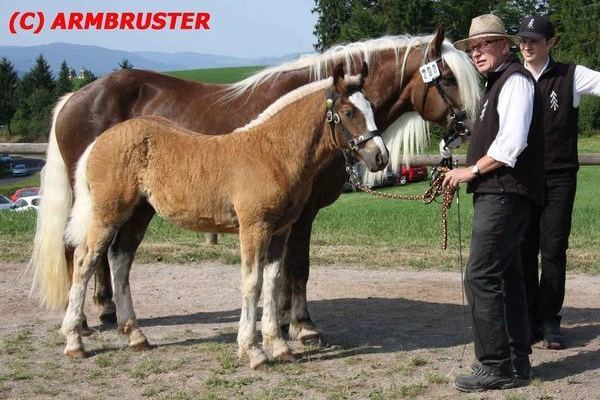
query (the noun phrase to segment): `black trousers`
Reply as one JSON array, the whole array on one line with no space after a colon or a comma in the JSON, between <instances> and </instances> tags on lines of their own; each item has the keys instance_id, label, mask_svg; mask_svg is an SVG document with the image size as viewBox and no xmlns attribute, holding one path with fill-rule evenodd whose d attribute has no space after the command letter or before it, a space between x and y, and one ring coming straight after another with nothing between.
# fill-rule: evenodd
<instances>
[{"instance_id":1,"label":"black trousers","mask_svg":"<svg viewBox=\"0 0 600 400\"><path fill-rule=\"evenodd\" d=\"M473 201L474 208L470 257L467 266L465 280L466 293L472 320L475 353L476 357L481 363L503 371L511 371L511 358L527 357L531 352L529 341L529 333L525 287L520 254L520 245L527 221L529 217L530 201L527 197L515 194L481 194L475 193Z\"/></svg>"},{"instance_id":2,"label":"black trousers","mask_svg":"<svg viewBox=\"0 0 600 400\"><path fill-rule=\"evenodd\" d=\"M566 253L571 227L573 206L575 197L577 176L575 171L554 173L546 171L546 197L545 206L533 206L525 238L522 244L521 248L530 320L534 328L546 322L555 321L560 321L559 313L562 307L565 293ZM541 251L541 276L538 276L538 255Z\"/></svg>"}]
</instances>

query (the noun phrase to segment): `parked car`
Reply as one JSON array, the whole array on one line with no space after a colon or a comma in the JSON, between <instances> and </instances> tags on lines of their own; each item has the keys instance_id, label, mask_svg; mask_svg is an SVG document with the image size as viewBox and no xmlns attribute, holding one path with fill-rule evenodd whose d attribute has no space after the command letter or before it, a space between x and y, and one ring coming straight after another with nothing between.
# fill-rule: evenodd
<instances>
[{"instance_id":1,"label":"parked car","mask_svg":"<svg viewBox=\"0 0 600 400\"><path fill-rule=\"evenodd\" d=\"M12 210L17 211L25 211L33 209L37 211L38 206L42 196L25 196L27 197L22 197L17 200L12 206Z\"/></svg>"},{"instance_id":2,"label":"parked car","mask_svg":"<svg viewBox=\"0 0 600 400\"><path fill-rule=\"evenodd\" d=\"M1 154L0 157L0 163L8 163L12 161L14 157L8 154Z\"/></svg>"},{"instance_id":3,"label":"parked car","mask_svg":"<svg viewBox=\"0 0 600 400\"><path fill-rule=\"evenodd\" d=\"M22 188L15 191L15 192L11 197L11 202L15 202L21 197L31 196L35 196L39 195L39 187L25 187L27 188Z\"/></svg>"},{"instance_id":4,"label":"parked car","mask_svg":"<svg viewBox=\"0 0 600 400\"><path fill-rule=\"evenodd\" d=\"M397 184L404 185L408 183L422 181L427 179L428 175L428 171L426 166L418 166L412 167L406 166L402 166L401 169L400 174L397 178Z\"/></svg>"},{"instance_id":5,"label":"parked car","mask_svg":"<svg viewBox=\"0 0 600 400\"><path fill-rule=\"evenodd\" d=\"M12 176L25 176L29 174L29 170L27 169L26 165L22 164L17 164L13 166L11 172Z\"/></svg>"},{"instance_id":6,"label":"parked car","mask_svg":"<svg viewBox=\"0 0 600 400\"><path fill-rule=\"evenodd\" d=\"M10 199L3 195L0 195L0 210L4 210L9 209L12 207L13 203Z\"/></svg>"}]
</instances>

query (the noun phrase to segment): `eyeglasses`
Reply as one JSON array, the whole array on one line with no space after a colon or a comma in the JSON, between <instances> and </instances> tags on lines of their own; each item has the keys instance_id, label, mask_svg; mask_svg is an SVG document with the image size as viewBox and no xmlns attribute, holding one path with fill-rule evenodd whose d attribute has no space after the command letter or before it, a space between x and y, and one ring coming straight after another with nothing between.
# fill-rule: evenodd
<instances>
[{"instance_id":1,"label":"eyeglasses","mask_svg":"<svg viewBox=\"0 0 600 400\"><path fill-rule=\"evenodd\" d=\"M467 50L467 54L471 55L473 52L477 51L480 53L487 51L489 51L493 45L495 43L501 40L502 39L497 39L495 40L488 40L480 42L477 44L471 47Z\"/></svg>"}]
</instances>

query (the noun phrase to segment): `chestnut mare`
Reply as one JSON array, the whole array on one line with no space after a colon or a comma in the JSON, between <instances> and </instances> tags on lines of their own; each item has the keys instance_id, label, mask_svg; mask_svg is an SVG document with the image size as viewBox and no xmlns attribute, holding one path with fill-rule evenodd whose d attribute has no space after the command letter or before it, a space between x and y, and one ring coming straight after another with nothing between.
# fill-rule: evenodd
<instances>
[{"instance_id":1,"label":"chestnut mare","mask_svg":"<svg viewBox=\"0 0 600 400\"><path fill-rule=\"evenodd\" d=\"M137 324L129 286L129 274L135 251L119 229L126 225L140 202L146 202L163 218L182 227L198 231L232 233L239 233L242 264L242 304L238 335L238 354L255 368L270 359L290 359L292 354L281 334L277 309L280 271L291 226L300 215L309 196L316 173L334 150L341 149L361 158L371 171L382 170L388 163L388 153L376 127L371 106L361 91L364 76L344 78L343 64L337 64L332 78L305 85L287 94L267 108L255 121L226 135L208 136L179 127L168 120L154 116L134 118L111 127L91 144L80 159L76 170L75 201L66 231L66 239L75 247L73 279L62 329L67 338L65 353L71 357L85 357L81 335L86 286L98 261L107 251L112 276L119 331L129 335L130 346L138 350L151 346ZM255 327L261 287L264 301L262 321L263 352L256 342Z\"/></svg>"},{"instance_id":2,"label":"chestnut mare","mask_svg":"<svg viewBox=\"0 0 600 400\"><path fill-rule=\"evenodd\" d=\"M422 142L425 138L413 138L398 129L404 125L405 117L422 122L419 116L446 127L450 121L448 107L433 85L424 83L418 71L425 59L437 61L442 74L440 84L453 108L458 110L465 109L471 119L479 97L479 77L466 54L457 50L443 38L443 31L439 30L432 36L415 37L401 36L386 37L335 47L322 54L305 57L300 60L267 69L241 82L231 85L201 84L147 71L125 70L116 72L85 86L55 108L46 165L42 180L43 199L38 214L38 223L31 264L34 270L34 283L31 290L38 292L42 304L54 308L65 307L72 268L72 248L67 247L66 255L55 249L64 248L63 234L72 201L72 188L76 163L88 145L105 130L121 121L144 115L162 116L192 131L223 134L246 124L282 95L309 82L329 76L335 62L345 59L349 74L358 74L364 60L369 66L370 74L364 85L363 91L373 106L377 125L383 130L386 142L397 137L405 138L404 145ZM290 338L314 339L320 336L309 315L306 300L306 287L309 271L309 249L312 224L318 210L337 200L347 176L341 152L334 152L315 177L311 194L300 217L293 226L290 235L284 269L285 288L283 301L290 320ZM103 307L100 316L102 323L115 320L107 258L103 255L96 270L96 300ZM141 202L131 220L121 228L123 236L129 237L129 246L136 249L155 211L148 203ZM397 165L401 156L397 150L390 153L390 163ZM48 281L62 283L49 286ZM418 145L409 150L418 150Z\"/></svg>"}]
</instances>

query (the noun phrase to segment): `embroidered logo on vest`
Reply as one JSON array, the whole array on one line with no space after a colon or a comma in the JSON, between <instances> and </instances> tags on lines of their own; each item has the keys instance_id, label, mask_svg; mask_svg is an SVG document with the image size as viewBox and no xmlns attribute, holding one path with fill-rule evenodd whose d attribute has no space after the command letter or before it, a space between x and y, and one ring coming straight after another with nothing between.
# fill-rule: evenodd
<instances>
[{"instance_id":1,"label":"embroidered logo on vest","mask_svg":"<svg viewBox=\"0 0 600 400\"><path fill-rule=\"evenodd\" d=\"M558 97L555 91L553 89L550 96L550 108L555 111L557 111L559 108Z\"/></svg>"},{"instance_id":2,"label":"embroidered logo on vest","mask_svg":"<svg viewBox=\"0 0 600 400\"><path fill-rule=\"evenodd\" d=\"M480 121L482 121L485 115L486 108L488 104L489 99L487 100L486 100L482 107L482 110L480 114Z\"/></svg>"},{"instance_id":3,"label":"embroidered logo on vest","mask_svg":"<svg viewBox=\"0 0 600 400\"><path fill-rule=\"evenodd\" d=\"M534 29L534 18L533 18L529 21L528 26L529 29Z\"/></svg>"}]
</instances>

